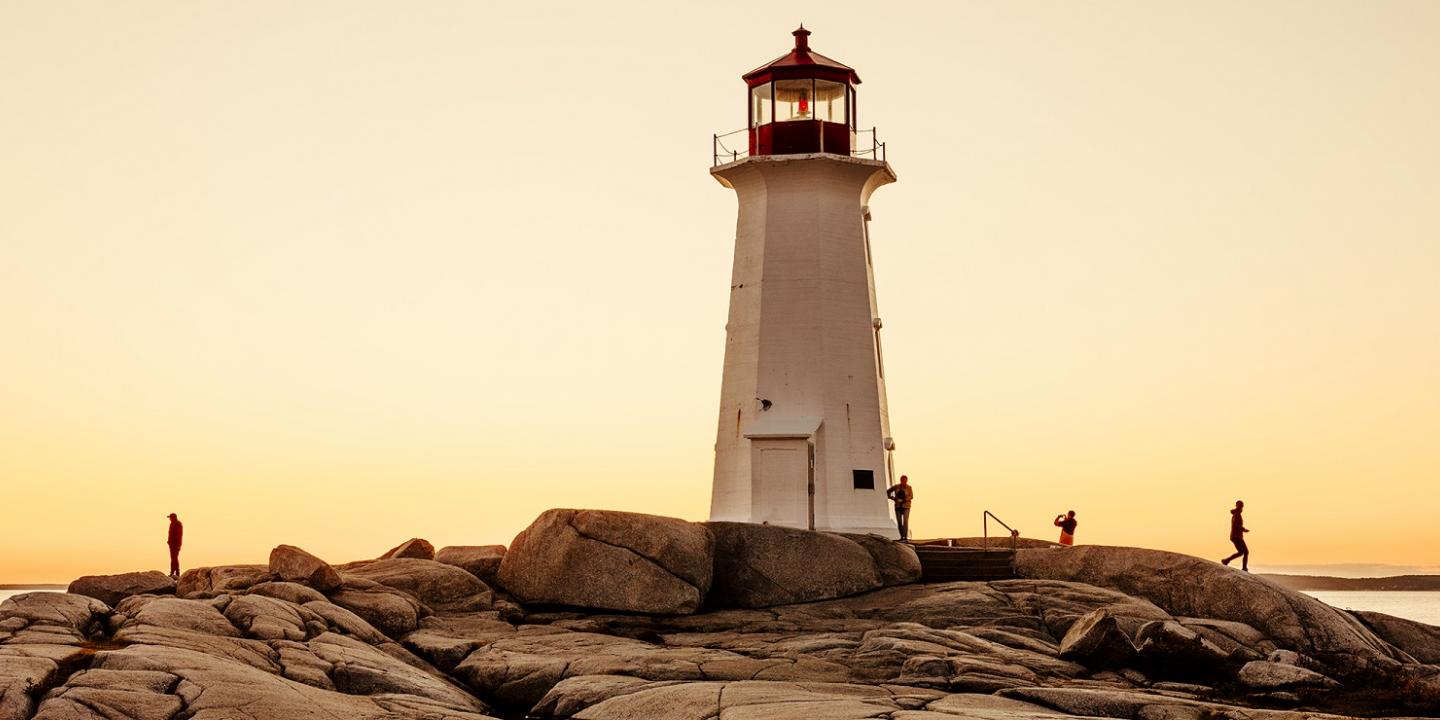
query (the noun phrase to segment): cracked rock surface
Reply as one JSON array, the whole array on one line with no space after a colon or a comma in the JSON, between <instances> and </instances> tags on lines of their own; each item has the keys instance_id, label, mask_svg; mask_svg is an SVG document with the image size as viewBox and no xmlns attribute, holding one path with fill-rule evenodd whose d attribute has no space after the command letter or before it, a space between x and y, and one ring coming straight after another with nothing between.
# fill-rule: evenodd
<instances>
[{"instance_id":1,"label":"cracked rock surface","mask_svg":"<svg viewBox=\"0 0 1440 720\"><path fill-rule=\"evenodd\" d=\"M816 573L835 596L748 608L697 602L698 612L587 609L556 600L530 601L506 585L492 586L462 567L414 556L330 566L340 584L312 560L292 583L264 566L215 567L188 572L179 596L132 594L113 603L66 593L31 593L0 603L0 720L196 720L576 718L580 720L679 719L706 720L948 719L1297 720L1363 716L1440 717L1440 666L1427 663L1437 629L1390 618L1353 616L1217 564L1123 548L1075 548L1027 559L1023 579L933 584L902 583L903 575L876 573L877 556L905 557L836 534L793 542L815 565L830 561L814 549L834 546L837 566L857 568L853 586L839 583L834 569ZM767 564L753 549L778 547L783 534L654 521L625 529L626 514L554 511L525 542L559 536L566 563L591 562L576 552L608 553L599 563L615 576L587 575L596 594L723 586L751 569L769 579L767 604L809 581L785 560ZM572 565L545 565L544 543L530 547L527 571L566 572ZM708 581L696 558L708 554L717 569ZM1144 564L1156 563L1153 579L1145 581ZM563 573L553 584L581 584ZM740 550L724 561L718 547Z\"/></svg>"}]
</instances>

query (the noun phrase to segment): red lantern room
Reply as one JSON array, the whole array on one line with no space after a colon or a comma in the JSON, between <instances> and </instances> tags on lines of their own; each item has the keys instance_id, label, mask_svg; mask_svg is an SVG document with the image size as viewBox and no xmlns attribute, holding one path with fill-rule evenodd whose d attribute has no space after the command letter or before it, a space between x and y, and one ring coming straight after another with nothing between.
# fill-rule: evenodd
<instances>
[{"instance_id":1,"label":"red lantern room","mask_svg":"<svg viewBox=\"0 0 1440 720\"><path fill-rule=\"evenodd\" d=\"M795 46L789 53L744 75L749 91L749 156L828 153L849 155L853 149L856 124L855 88L861 81L853 69L810 50L808 43L810 32L802 26L794 32Z\"/></svg>"}]
</instances>

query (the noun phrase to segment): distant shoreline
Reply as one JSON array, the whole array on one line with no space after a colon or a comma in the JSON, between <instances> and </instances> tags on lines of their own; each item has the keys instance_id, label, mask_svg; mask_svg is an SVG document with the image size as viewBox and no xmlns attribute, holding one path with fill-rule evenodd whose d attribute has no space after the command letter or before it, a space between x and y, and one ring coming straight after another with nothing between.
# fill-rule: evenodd
<instances>
[{"instance_id":1,"label":"distant shoreline","mask_svg":"<svg viewBox=\"0 0 1440 720\"><path fill-rule=\"evenodd\" d=\"M1293 590L1302 591L1433 591L1440 592L1440 575L1408 575L1373 578L1345 578L1322 576L1271 574L1260 574L1260 576Z\"/></svg>"},{"instance_id":2,"label":"distant shoreline","mask_svg":"<svg viewBox=\"0 0 1440 720\"><path fill-rule=\"evenodd\" d=\"M69 587L64 584L36 583L28 584L22 583L20 584L0 584L0 590L18 590L22 589L33 590L41 590L64 589Z\"/></svg>"}]
</instances>

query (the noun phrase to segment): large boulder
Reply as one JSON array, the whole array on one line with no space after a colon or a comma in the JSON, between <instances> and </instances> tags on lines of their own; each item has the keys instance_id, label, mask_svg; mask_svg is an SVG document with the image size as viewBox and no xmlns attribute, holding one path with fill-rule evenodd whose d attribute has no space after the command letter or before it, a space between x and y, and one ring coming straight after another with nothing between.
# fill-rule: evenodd
<instances>
[{"instance_id":1,"label":"large boulder","mask_svg":"<svg viewBox=\"0 0 1440 720\"><path fill-rule=\"evenodd\" d=\"M435 548L429 541L419 538L413 538L391 549L380 556L379 560L402 558L408 558L428 560L435 560Z\"/></svg>"},{"instance_id":2,"label":"large boulder","mask_svg":"<svg viewBox=\"0 0 1440 720\"><path fill-rule=\"evenodd\" d=\"M498 584L497 578L500 565L506 553L506 547L502 545L489 545L485 546L452 546L443 548L437 551L434 559L438 562L462 568L488 584Z\"/></svg>"},{"instance_id":3,"label":"large boulder","mask_svg":"<svg viewBox=\"0 0 1440 720\"><path fill-rule=\"evenodd\" d=\"M1412 656L1421 663L1440 664L1440 627L1426 624L1377 612L1365 611L1352 611L1366 626L1379 636Z\"/></svg>"},{"instance_id":4,"label":"large boulder","mask_svg":"<svg viewBox=\"0 0 1440 720\"><path fill-rule=\"evenodd\" d=\"M1079 582L1104 587L1149 600L1172 615L1218 619L1247 624L1283 646L1314 655L1348 655L1397 661L1407 659L1395 648L1374 635L1359 620L1320 601L1251 574L1226 568L1215 562L1171 552L1126 547L1084 546L1062 549L1019 549L1014 566L1021 577Z\"/></svg>"},{"instance_id":5,"label":"large boulder","mask_svg":"<svg viewBox=\"0 0 1440 720\"><path fill-rule=\"evenodd\" d=\"M13 596L0 603L0 646L10 646L24 642L41 642L47 644L61 644L80 641L94 632L110 610L104 603L91 597L53 592L33 592ZM42 634L35 632L42 629L46 632Z\"/></svg>"},{"instance_id":6,"label":"large boulder","mask_svg":"<svg viewBox=\"0 0 1440 720\"><path fill-rule=\"evenodd\" d=\"M859 544L869 552L876 565L883 585L892 586L918 582L922 574L922 568L917 553L911 545L873 534L858 534L840 533L843 537Z\"/></svg>"},{"instance_id":7,"label":"large boulder","mask_svg":"<svg viewBox=\"0 0 1440 720\"><path fill-rule=\"evenodd\" d=\"M1061 659L1077 662L1092 668L1107 668L1122 667L1132 663L1136 656L1136 650L1130 639L1119 629L1116 619L1103 608L1092 611L1073 623L1061 641L1058 655Z\"/></svg>"},{"instance_id":8,"label":"large boulder","mask_svg":"<svg viewBox=\"0 0 1440 720\"><path fill-rule=\"evenodd\" d=\"M196 568L184 572L177 583L175 593L179 596L204 595L209 596L221 593L243 590L255 585L273 580L274 576L267 565L234 565Z\"/></svg>"},{"instance_id":9,"label":"large boulder","mask_svg":"<svg viewBox=\"0 0 1440 720\"><path fill-rule=\"evenodd\" d=\"M1198 632L1173 621L1152 621L1141 627L1136 635L1135 642L1142 664L1154 674L1187 678L1206 679L1218 675L1230 660L1230 653L1201 636Z\"/></svg>"},{"instance_id":10,"label":"large boulder","mask_svg":"<svg viewBox=\"0 0 1440 720\"><path fill-rule=\"evenodd\" d=\"M297 547L286 545L280 545L272 550L269 560L269 571L282 580L306 585L322 592L329 592L340 587L342 581L337 571L321 559Z\"/></svg>"},{"instance_id":11,"label":"large boulder","mask_svg":"<svg viewBox=\"0 0 1440 720\"><path fill-rule=\"evenodd\" d=\"M731 522L706 523L715 539L714 583L710 600L713 605L755 608L837 598L877 589L884 584L872 554L858 543L839 535L769 525Z\"/></svg>"},{"instance_id":12,"label":"large boulder","mask_svg":"<svg viewBox=\"0 0 1440 720\"><path fill-rule=\"evenodd\" d=\"M148 571L110 575L84 576L71 582L67 592L94 598L113 606L126 597L142 594L164 595L175 593L176 580L159 571Z\"/></svg>"},{"instance_id":13,"label":"large boulder","mask_svg":"<svg viewBox=\"0 0 1440 720\"><path fill-rule=\"evenodd\" d=\"M494 597L489 587L465 570L431 560L412 558L396 558L375 561L346 571L345 578L358 577L407 593L433 609L453 611L472 611L490 609Z\"/></svg>"},{"instance_id":14,"label":"large boulder","mask_svg":"<svg viewBox=\"0 0 1440 720\"><path fill-rule=\"evenodd\" d=\"M713 539L706 527L678 519L624 512L561 509L547 511L515 538L499 567L498 583L520 602L666 614L687 614L697 610L710 588L713 558Z\"/></svg>"},{"instance_id":15,"label":"large boulder","mask_svg":"<svg viewBox=\"0 0 1440 720\"><path fill-rule=\"evenodd\" d=\"M416 629L421 618L429 614L429 609L409 594L383 585L373 581L357 577L347 580L341 589L329 593L331 603L347 610L390 637L399 638Z\"/></svg>"},{"instance_id":16,"label":"large boulder","mask_svg":"<svg viewBox=\"0 0 1440 720\"><path fill-rule=\"evenodd\" d=\"M1243 666L1237 675L1240 682L1250 688L1258 690L1287 690L1299 688L1332 688L1338 685L1334 680L1314 671L1294 665L1267 661L1251 661Z\"/></svg>"}]
</instances>

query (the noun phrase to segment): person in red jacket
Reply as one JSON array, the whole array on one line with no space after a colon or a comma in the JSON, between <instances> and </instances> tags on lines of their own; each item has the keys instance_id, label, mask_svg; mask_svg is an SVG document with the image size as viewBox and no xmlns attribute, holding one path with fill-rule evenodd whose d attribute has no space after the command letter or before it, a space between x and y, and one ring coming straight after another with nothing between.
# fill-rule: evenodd
<instances>
[{"instance_id":1,"label":"person in red jacket","mask_svg":"<svg viewBox=\"0 0 1440 720\"><path fill-rule=\"evenodd\" d=\"M183 526L176 514L172 513L168 516L170 521L167 540L170 553L170 576L176 578L180 577L179 555L183 540Z\"/></svg>"}]
</instances>

